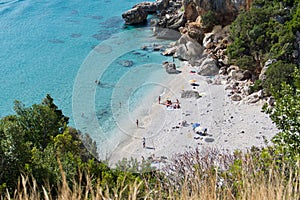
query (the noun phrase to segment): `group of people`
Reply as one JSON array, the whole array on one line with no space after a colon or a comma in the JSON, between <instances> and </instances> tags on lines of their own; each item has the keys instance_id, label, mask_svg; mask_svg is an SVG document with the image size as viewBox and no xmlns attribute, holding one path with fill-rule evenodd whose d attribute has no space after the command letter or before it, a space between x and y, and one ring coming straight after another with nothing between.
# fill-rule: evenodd
<instances>
[{"instance_id":1,"label":"group of people","mask_svg":"<svg viewBox=\"0 0 300 200\"><path fill-rule=\"evenodd\" d=\"M167 108L180 109L181 107L178 99L175 100L177 101L173 103L171 100L167 99L165 103L163 104L166 105ZM161 98L159 95L159 105L161 101Z\"/></svg>"}]
</instances>

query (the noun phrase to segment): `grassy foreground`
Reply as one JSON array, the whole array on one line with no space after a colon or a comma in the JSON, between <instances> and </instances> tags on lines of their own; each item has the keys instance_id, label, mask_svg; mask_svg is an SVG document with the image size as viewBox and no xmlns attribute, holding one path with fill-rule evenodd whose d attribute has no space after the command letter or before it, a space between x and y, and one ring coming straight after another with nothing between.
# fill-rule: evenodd
<instances>
[{"instance_id":1,"label":"grassy foreground","mask_svg":"<svg viewBox=\"0 0 300 200\"><path fill-rule=\"evenodd\" d=\"M70 184L66 179L65 173L62 170L62 181L57 185L58 190L55 195L50 194L50 186L46 184L42 187L37 185L33 178L21 176L18 187L13 194L5 193L1 199L14 199L18 200L41 199L75 200L84 199L179 199L189 200L194 199L245 199L249 200L268 199L289 199L294 200L300 198L299 162L292 166L289 166L283 162L273 159L268 159L264 158L263 163L252 154L217 154L211 151L200 158L200 152L196 151L178 155L177 160L173 160L172 164L168 165L161 172L154 172L152 176L127 183L124 178L120 184L114 186L108 185L105 187L93 182L94 178L90 174L82 175L80 179Z\"/></svg>"}]
</instances>

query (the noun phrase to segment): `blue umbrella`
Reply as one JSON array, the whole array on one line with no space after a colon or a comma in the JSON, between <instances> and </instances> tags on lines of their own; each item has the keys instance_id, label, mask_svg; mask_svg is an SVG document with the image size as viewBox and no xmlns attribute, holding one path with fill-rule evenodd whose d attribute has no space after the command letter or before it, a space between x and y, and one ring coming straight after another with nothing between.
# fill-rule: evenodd
<instances>
[{"instance_id":1,"label":"blue umbrella","mask_svg":"<svg viewBox=\"0 0 300 200\"><path fill-rule=\"evenodd\" d=\"M194 128L199 127L201 125L199 123L195 123L191 126Z\"/></svg>"}]
</instances>

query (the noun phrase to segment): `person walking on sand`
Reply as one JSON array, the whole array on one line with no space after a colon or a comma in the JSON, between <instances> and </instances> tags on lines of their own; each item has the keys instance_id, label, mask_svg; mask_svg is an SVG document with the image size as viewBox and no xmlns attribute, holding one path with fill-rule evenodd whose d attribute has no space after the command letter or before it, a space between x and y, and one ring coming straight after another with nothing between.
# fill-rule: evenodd
<instances>
[{"instance_id":1,"label":"person walking on sand","mask_svg":"<svg viewBox=\"0 0 300 200\"><path fill-rule=\"evenodd\" d=\"M143 143L142 141L143 147L144 149L146 146L146 141L144 136L143 139Z\"/></svg>"},{"instance_id":2,"label":"person walking on sand","mask_svg":"<svg viewBox=\"0 0 300 200\"><path fill-rule=\"evenodd\" d=\"M137 118L136 123L137 128L139 126L139 122Z\"/></svg>"},{"instance_id":3,"label":"person walking on sand","mask_svg":"<svg viewBox=\"0 0 300 200\"><path fill-rule=\"evenodd\" d=\"M160 104L161 98L161 96L159 96L158 99L159 104Z\"/></svg>"}]
</instances>

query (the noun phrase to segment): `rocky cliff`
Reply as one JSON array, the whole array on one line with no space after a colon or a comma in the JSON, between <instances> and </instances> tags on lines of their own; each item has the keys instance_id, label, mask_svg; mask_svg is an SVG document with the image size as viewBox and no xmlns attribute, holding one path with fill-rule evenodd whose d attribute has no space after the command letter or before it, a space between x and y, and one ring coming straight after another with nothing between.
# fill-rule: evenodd
<instances>
[{"instance_id":1,"label":"rocky cliff","mask_svg":"<svg viewBox=\"0 0 300 200\"><path fill-rule=\"evenodd\" d=\"M148 15L143 13L157 13L159 19L156 23L156 25L161 27L168 28L177 29L184 25L187 22L196 22L201 23L201 17L205 15L207 12L211 11L214 15L218 24L223 25L227 25L234 20L238 13L242 9L249 9L251 5L253 0L158 0L154 2L146 2L135 5L132 12L132 9L122 14L126 24L133 24L138 23L144 21L147 16ZM142 11L142 15L140 14Z\"/></svg>"},{"instance_id":2,"label":"rocky cliff","mask_svg":"<svg viewBox=\"0 0 300 200\"><path fill-rule=\"evenodd\" d=\"M251 5L253 0L200 0L183 0L182 3L184 10L184 14L187 20L190 21L195 21L200 18L208 12L208 11L212 11L216 16L217 20L220 24L221 25L227 25L234 20L238 13L241 9L249 9Z\"/></svg>"}]
</instances>

